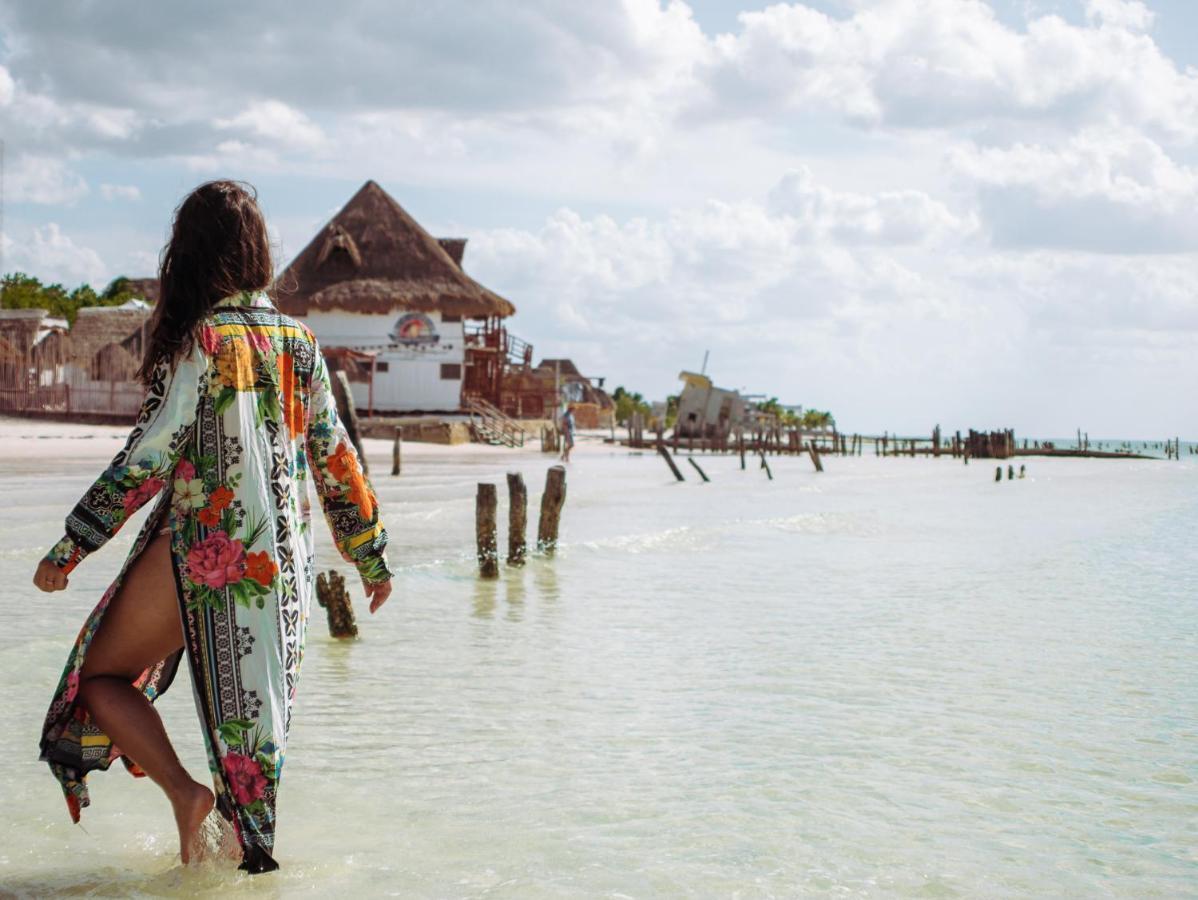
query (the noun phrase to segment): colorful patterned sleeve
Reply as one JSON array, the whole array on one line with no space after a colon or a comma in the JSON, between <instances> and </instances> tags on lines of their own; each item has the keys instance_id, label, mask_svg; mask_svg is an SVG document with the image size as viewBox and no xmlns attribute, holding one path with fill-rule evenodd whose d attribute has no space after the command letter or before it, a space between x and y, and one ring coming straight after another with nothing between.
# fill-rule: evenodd
<instances>
[{"instance_id":1,"label":"colorful patterned sleeve","mask_svg":"<svg viewBox=\"0 0 1198 900\"><path fill-rule=\"evenodd\" d=\"M386 558L387 533L380 519L376 497L361 467L358 456L346 430L338 415L327 366L317 346L312 377L306 439L307 454L320 502L338 550L345 561L355 566L361 578L368 583L384 582L393 577Z\"/></svg>"},{"instance_id":2,"label":"colorful patterned sleeve","mask_svg":"<svg viewBox=\"0 0 1198 900\"><path fill-rule=\"evenodd\" d=\"M163 363L155 370L133 429L123 448L67 516L65 534L45 556L68 574L86 556L103 546L139 508L157 495L165 485L195 422L201 382L206 370L206 364L200 348L194 347L190 355L177 362L173 370Z\"/></svg>"}]
</instances>

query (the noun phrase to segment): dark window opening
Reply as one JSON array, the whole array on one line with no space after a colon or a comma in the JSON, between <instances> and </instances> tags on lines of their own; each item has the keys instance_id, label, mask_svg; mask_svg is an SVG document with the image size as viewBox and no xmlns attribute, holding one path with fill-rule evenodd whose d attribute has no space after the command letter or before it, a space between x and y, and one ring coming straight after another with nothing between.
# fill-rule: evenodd
<instances>
[{"instance_id":1,"label":"dark window opening","mask_svg":"<svg viewBox=\"0 0 1198 900\"><path fill-rule=\"evenodd\" d=\"M462 365L455 363L446 363L441 365L440 370L440 376L442 380L460 380Z\"/></svg>"},{"instance_id":2,"label":"dark window opening","mask_svg":"<svg viewBox=\"0 0 1198 900\"><path fill-rule=\"evenodd\" d=\"M456 323L462 321L462 315L442 314L441 319L442 323Z\"/></svg>"},{"instance_id":3,"label":"dark window opening","mask_svg":"<svg viewBox=\"0 0 1198 900\"><path fill-rule=\"evenodd\" d=\"M377 362L375 366L375 372L389 372L389 362Z\"/></svg>"}]
</instances>

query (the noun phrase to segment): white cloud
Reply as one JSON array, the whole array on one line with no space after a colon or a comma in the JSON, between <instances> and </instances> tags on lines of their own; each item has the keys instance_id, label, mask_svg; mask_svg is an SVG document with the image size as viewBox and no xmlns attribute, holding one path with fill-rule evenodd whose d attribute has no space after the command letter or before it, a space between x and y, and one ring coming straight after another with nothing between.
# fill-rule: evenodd
<instances>
[{"instance_id":1,"label":"white cloud","mask_svg":"<svg viewBox=\"0 0 1198 900\"><path fill-rule=\"evenodd\" d=\"M795 218L806 239L831 241L846 244L874 243L879 244L897 244L920 243L946 235L965 236L976 228L975 221L955 215L942 203L922 192L911 190L882 192L874 195L851 192L838 192L817 184L809 168L804 166L786 174L770 194L770 207L774 212Z\"/></svg>"},{"instance_id":2,"label":"white cloud","mask_svg":"<svg viewBox=\"0 0 1198 900\"><path fill-rule=\"evenodd\" d=\"M253 101L240 113L230 118L218 118L213 122L216 128L222 130L233 130L268 141L307 150L317 149L325 144L326 138L322 130L302 112L278 100Z\"/></svg>"},{"instance_id":3,"label":"white cloud","mask_svg":"<svg viewBox=\"0 0 1198 900\"><path fill-rule=\"evenodd\" d=\"M980 188L982 216L999 244L1029 247L1059 246L1111 253L1170 252L1198 249L1198 171L1173 161L1155 141L1127 130L1091 129L1052 145L1018 143L1008 147L980 148L971 144L953 149L948 156L952 168Z\"/></svg>"},{"instance_id":4,"label":"white cloud","mask_svg":"<svg viewBox=\"0 0 1198 900\"><path fill-rule=\"evenodd\" d=\"M1155 17L1146 4L1137 0L1084 0L1086 15L1089 20L1128 30L1147 31L1152 27Z\"/></svg>"},{"instance_id":5,"label":"white cloud","mask_svg":"<svg viewBox=\"0 0 1198 900\"><path fill-rule=\"evenodd\" d=\"M59 282L69 285L88 283L102 286L109 278L109 269L95 249L76 244L54 221L43 226L34 228L25 239L6 239L5 268L9 271L22 271L37 276L45 282Z\"/></svg>"},{"instance_id":6,"label":"white cloud","mask_svg":"<svg viewBox=\"0 0 1198 900\"><path fill-rule=\"evenodd\" d=\"M0 107L9 105L13 99L15 91L15 83L10 73L6 67L0 65Z\"/></svg>"},{"instance_id":7,"label":"white cloud","mask_svg":"<svg viewBox=\"0 0 1198 900\"><path fill-rule=\"evenodd\" d=\"M18 157L10 171L10 184L8 197L11 201L51 205L73 204L88 194L88 186L85 180L62 161L53 157L23 155Z\"/></svg>"},{"instance_id":8,"label":"white cloud","mask_svg":"<svg viewBox=\"0 0 1198 900\"><path fill-rule=\"evenodd\" d=\"M100 192L105 200L117 200L136 201L141 199L141 193L139 188L135 185L127 185L103 183L100 186Z\"/></svg>"},{"instance_id":9,"label":"white cloud","mask_svg":"<svg viewBox=\"0 0 1198 900\"><path fill-rule=\"evenodd\" d=\"M716 39L717 56L703 74L710 91L706 104L711 114L823 108L868 126L939 127L1007 119L1054 127L1119 120L1192 140L1198 136L1198 72L1179 69L1142 31L1152 20L1143 5L1112 0L1090 0L1092 26L1075 26L1052 14L1030 19L1024 32L1000 23L990 6L980 0L883 0L861 6L849 18L833 18L802 4L777 4L758 12L741 13L741 31Z\"/></svg>"}]
</instances>

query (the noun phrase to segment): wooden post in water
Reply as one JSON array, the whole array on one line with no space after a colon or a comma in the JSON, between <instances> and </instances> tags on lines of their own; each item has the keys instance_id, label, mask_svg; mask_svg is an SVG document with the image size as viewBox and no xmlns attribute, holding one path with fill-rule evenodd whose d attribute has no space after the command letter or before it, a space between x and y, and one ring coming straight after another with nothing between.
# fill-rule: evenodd
<instances>
[{"instance_id":1,"label":"wooden post in water","mask_svg":"<svg viewBox=\"0 0 1198 900\"><path fill-rule=\"evenodd\" d=\"M402 427L396 426L392 452L392 476L397 476L401 474L401 455Z\"/></svg>"},{"instance_id":2,"label":"wooden post in water","mask_svg":"<svg viewBox=\"0 0 1198 900\"><path fill-rule=\"evenodd\" d=\"M814 466L816 472L823 472L823 467L819 452L813 439L808 445L809 454Z\"/></svg>"},{"instance_id":3,"label":"wooden post in water","mask_svg":"<svg viewBox=\"0 0 1198 900\"><path fill-rule=\"evenodd\" d=\"M498 578L497 527L496 522L497 500L497 492L494 484L478 482L476 500L476 533L477 551L481 578Z\"/></svg>"},{"instance_id":4,"label":"wooden post in water","mask_svg":"<svg viewBox=\"0 0 1198 900\"><path fill-rule=\"evenodd\" d=\"M335 570L331 570L327 573L322 573L317 576L316 592L318 604L326 609L329 632L333 638L356 638L358 634L355 617L350 598L346 590L344 578Z\"/></svg>"},{"instance_id":5,"label":"wooden post in water","mask_svg":"<svg viewBox=\"0 0 1198 900\"><path fill-rule=\"evenodd\" d=\"M998 466L996 470L995 482L1002 482L1002 467Z\"/></svg>"},{"instance_id":6,"label":"wooden post in water","mask_svg":"<svg viewBox=\"0 0 1198 900\"><path fill-rule=\"evenodd\" d=\"M703 482L709 482L710 480L698 463L692 458L688 456L688 461L698 473L702 479Z\"/></svg>"},{"instance_id":7,"label":"wooden post in water","mask_svg":"<svg viewBox=\"0 0 1198 900\"><path fill-rule=\"evenodd\" d=\"M684 477L678 468L671 454L664 445L658 445L657 449L659 454L664 458L677 481L681 482L685 480Z\"/></svg>"},{"instance_id":8,"label":"wooden post in water","mask_svg":"<svg viewBox=\"0 0 1198 900\"><path fill-rule=\"evenodd\" d=\"M548 469L545 491L542 497L538 530L537 549L547 555L552 555L557 546L560 514L566 498L566 469L559 465Z\"/></svg>"},{"instance_id":9,"label":"wooden post in water","mask_svg":"<svg viewBox=\"0 0 1198 900\"><path fill-rule=\"evenodd\" d=\"M1007 474L1008 476L1008 480L1014 480L1015 476L1015 472L1013 464L1008 464L1008 470Z\"/></svg>"},{"instance_id":10,"label":"wooden post in water","mask_svg":"<svg viewBox=\"0 0 1198 900\"><path fill-rule=\"evenodd\" d=\"M772 472L770 468L764 452L761 452L761 467L766 471L768 479L771 481L773 480Z\"/></svg>"},{"instance_id":11,"label":"wooden post in water","mask_svg":"<svg viewBox=\"0 0 1198 900\"><path fill-rule=\"evenodd\" d=\"M739 454L740 458L740 464L742 471L746 469L745 452L745 445L743 428L739 428L737 436Z\"/></svg>"},{"instance_id":12,"label":"wooden post in water","mask_svg":"<svg viewBox=\"0 0 1198 900\"><path fill-rule=\"evenodd\" d=\"M507 564L514 566L522 566L525 562L527 550L526 543L527 521L527 490L521 473L511 471L506 475L509 491L509 520Z\"/></svg>"},{"instance_id":13,"label":"wooden post in water","mask_svg":"<svg viewBox=\"0 0 1198 900\"><path fill-rule=\"evenodd\" d=\"M1019 478L1024 479L1026 475L1026 464L1021 464L1019 472Z\"/></svg>"},{"instance_id":14,"label":"wooden post in water","mask_svg":"<svg viewBox=\"0 0 1198 900\"><path fill-rule=\"evenodd\" d=\"M338 414L357 453L363 474L368 474L367 460L362 447L358 419L348 379L344 371L337 369L332 380L332 387Z\"/></svg>"}]
</instances>

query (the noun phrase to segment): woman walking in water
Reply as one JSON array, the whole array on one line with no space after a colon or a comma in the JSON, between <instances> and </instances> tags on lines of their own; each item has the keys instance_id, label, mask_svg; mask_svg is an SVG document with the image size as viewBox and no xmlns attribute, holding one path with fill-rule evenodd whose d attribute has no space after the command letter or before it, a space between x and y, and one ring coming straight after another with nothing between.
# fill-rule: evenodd
<instances>
[{"instance_id":1,"label":"woman walking in water","mask_svg":"<svg viewBox=\"0 0 1198 900\"><path fill-rule=\"evenodd\" d=\"M232 824L243 853L241 868L255 873L274 870L275 809L315 573L307 482L312 480L341 555L357 567L374 613L392 590L376 500L336 410L324 361L309 329L275 309L265 293L273 275L267 231L251 187L221 180L201 185L181 203L160 265L161 296L152 315L141 374L148 392L127 443L69 514L65 534L39 565L33 581L43 591L63 590L75 565L110 539L130 516L149 501L158 498L119 575L90 614L67 660L41 737L41 755L61 783L73 820L89 802L86 775L121 758L134 775L148 775L168 796L178 826L182 862L192 860L200 825L214 807ZM215 791L192 779L180 763L152 703L169 685L186 651Z\"/></svg>"}]
</instances>

